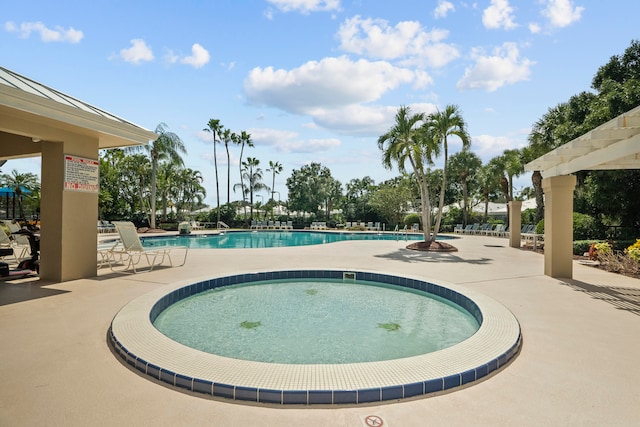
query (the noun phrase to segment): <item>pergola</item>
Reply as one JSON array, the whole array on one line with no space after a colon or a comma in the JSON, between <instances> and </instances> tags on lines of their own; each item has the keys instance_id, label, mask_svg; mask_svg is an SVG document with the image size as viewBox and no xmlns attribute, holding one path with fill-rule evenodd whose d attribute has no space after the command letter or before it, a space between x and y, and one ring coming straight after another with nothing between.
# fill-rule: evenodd
<instances>
[{"instance_id":1,"label":"pergola","mask_svg":"<svg viewBox=\"0 0 640 427\"><path fill-rule=\"evenodd\" d=\"M543 177L542 183L545 194L545 235L544 274L554 277L572 278L573 210L573 192L576 183L575 172L583 170L603 170L640 169L640 107L636 107L577 138L555 149L525 165L527 171L540 171Z\"/></svg>"},{"instance_id":2,"label":"pergola","mask_svg":"<svg viewBox=\"0 0 640 427\"><path fill-rule=\"evenodd\" d=\"M41 260L40 279L57 282L97 276L96 254L97 250L98 190L99 185L98 162L100 149L146 144L157 138L156 134L119 117L0 66L0 160L38 156L42 156L41 179Z\"/></svg>"}]
</instances>

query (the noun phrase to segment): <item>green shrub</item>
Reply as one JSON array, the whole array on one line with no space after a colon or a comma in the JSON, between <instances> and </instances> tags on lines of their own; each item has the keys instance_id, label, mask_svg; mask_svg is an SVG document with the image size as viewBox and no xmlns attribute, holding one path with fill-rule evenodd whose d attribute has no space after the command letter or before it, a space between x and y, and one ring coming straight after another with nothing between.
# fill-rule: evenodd
<instances>
[{"instance_id":1,"label":"green shrub","mask_svg":"<svg viewBox=\"0 0 640 427\"><path fill-rule=\"evenodd\" d=\"M405 216L403 221L405 225L410 226L415 223L421 224L421 217L419 214L415 213L410 213Z\"/></svg>"},{"instance_id":2,"label":"green shrub","mask_svg":"<svg viewBox=\"0 0 640 427\"><path fill-rule=\"evenodd\" d=\"M573 215L573 235L575 240L595 239L598 235L598 231L596 221L590 215L574 212Z\"/></svg>"},{"instance_id":3,"label":"green shrub","mask_svg":"<svg viewBox=\"0 0 640 427\"><path fill-rule=\"evenodd\" d=\"M588 252L591 245L600 243L603 241L595 240L575 240L573 243L573 254L581 256Z\"/></svg>"}]
</instances>

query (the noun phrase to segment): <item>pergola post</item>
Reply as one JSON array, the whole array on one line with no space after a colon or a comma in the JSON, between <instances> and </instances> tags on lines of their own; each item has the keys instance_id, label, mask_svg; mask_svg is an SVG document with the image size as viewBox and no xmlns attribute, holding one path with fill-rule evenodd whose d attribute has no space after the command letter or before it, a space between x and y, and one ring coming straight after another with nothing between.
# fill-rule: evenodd
<instances>
[{"instance_id":1,"label":"pergola post","mask_svg":"<svg viewBox=\"0 0 640 427\"><path fill-rule=\"evenodd\" d=\"M522 201L515 200L508 202L509 206L509 246L513 248L521 248L521 229L522 225L521 216L521 211Z\"/></svg>"},{"instance_id":2,"label":"pergola post","mask_svg":"<svg viewBox=\"0 0 640 427\"><path fill-rule=\"evenodd\" d=\"M556 278L572 278L573 262L573 194L576 184L576 177L572 175L556 176L543 179L542 184L545 196L545 206L544 219L545 223L544 244L544 274Z\"/></svg>"}]
</instances>

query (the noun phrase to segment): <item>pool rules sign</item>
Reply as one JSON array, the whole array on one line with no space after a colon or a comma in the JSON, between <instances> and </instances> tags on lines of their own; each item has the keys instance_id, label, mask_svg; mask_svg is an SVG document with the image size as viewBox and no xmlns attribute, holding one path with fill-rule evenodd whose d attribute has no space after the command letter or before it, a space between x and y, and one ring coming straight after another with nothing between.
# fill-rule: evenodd
<instances>
[{"instance_id":1,"label":"pool rules sign","mask_svg":"<svg viewBox=\"0 0 640 427\"><path fill-rule=\"evenodd\" d=\"M99 189L99 161L97 160L78 157L70 155L65 155L65 167L64 190L85 192L98 193Z\"/></svg>"}]
</instances>

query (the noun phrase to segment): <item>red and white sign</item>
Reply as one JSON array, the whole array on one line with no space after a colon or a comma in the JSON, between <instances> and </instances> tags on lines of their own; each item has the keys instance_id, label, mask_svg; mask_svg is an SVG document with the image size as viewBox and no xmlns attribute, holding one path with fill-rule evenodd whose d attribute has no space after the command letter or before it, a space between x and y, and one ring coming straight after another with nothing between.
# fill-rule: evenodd
<instances>
[{"instance_id":1,"label":"red and white sign","mask_svg":"<svg viewBox=\"0 0 640 427\"><path fill-rule=\"evenodd\" d=\"M69 155L65 155L65 169L64 190L98 193L99 189L99 161L97 160L78 157Z\"/></svg>"}]
</instances>

